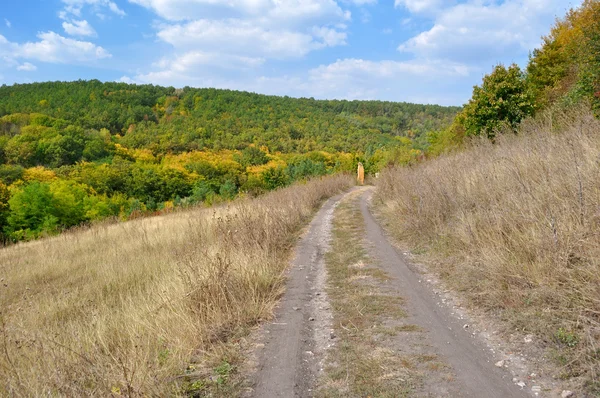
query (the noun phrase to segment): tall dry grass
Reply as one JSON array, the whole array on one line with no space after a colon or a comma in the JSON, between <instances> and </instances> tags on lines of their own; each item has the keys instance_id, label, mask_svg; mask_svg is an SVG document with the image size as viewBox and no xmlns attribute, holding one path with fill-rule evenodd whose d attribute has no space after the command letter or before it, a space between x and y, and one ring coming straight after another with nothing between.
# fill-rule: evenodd
<instances>
[{"instance_id":1,"label":"tall dry grass","mask_svg":"<svg viewBox=\"0 0 600 398\"><path fill-rule=\"evenodd\" d=\"M225 207L184 211L164 216L111 225L99 225L85 231L18 245L0 250L0 395L21 396L106 396L110 394L132 396L173 396L182 393L181 376L189 363L199 363L229 337L269 316L282 288L282 274L297 234L323 200L349 187L353 182L350 176L335 176L277 191L256 199L236 201Z\"/></svg>"},{"instance_id":2,"label":"tall dry grass","mask_svg":"<svg viewBox=\"0 0 600 398\"><path fill-rule=\"evenodd\" d=\"M590 389L600 391L598 380L600 369L600 122L587 111L581 110L567 114L549 114L523 124L519 135L505 134L494 144L481 140L462 152L451 154L408 168L395 168L383 172L377 184L381 207L394 234L413 247L425 251L437 271L474 303L499 315L511 328L535 334L544 342L559 365L557 375L565 377L587 374Z\"/></svg>"}]
</instances>

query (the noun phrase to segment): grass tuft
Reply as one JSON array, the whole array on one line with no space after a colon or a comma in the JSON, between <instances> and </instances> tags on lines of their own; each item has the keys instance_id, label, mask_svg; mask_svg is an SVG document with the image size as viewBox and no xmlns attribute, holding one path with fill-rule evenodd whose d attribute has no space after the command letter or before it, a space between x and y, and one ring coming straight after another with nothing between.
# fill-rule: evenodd
<instances>
[{"instance_id":1,"label":"grass tuft","mask_svg":"<svg viewBox=\"0 0 600 398\"><path fill-rule=\"evenodd\" d=\"M19 396L200 396L209 391L216 391L213 395L228 395L227 385L236 374L240 357L236 348L250 327L270 317L283 286L283 271L299 231L309 220L324 199L350 187L354 183L349 176L335 176L272 192L258 199L236 201L224 207L183 211L163 216L110 225L102 224L84 231L17 245L0 250L0 396Z\"/></svg>"},{"instance_id":2,"label":"grass tuft","mask_svg":"<svg viewBox=\"0 0 600 398\"><path fill-rule=\"evenodd\" d=\"M600 346L600 190L600 121L582 109L566 114L548 114L523 124L518 135L506 134L497 138L495 144L481 140L463 152L446 155L410 168L393 168L382 172L378 181L377 201L392 233L411 247L418 248L435 270L456 289L463 292L474 304L499 315L510 328L536 335L552 349L557 350L573 374L585 373L590 385L596 385L600 379L600 363L595 354Z\"/></svg>"}]
</instances>

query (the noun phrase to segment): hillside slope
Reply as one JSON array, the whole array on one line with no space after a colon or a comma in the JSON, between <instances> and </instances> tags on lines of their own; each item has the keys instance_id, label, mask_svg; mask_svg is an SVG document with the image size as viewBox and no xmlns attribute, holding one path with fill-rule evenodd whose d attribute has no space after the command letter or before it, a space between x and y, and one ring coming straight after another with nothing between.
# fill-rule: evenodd
<instances>
[{"instance_id":1,"label":"hillside slope","mask_svg":"<svg viewBox=\"0 0 600 398\"><path fill-rule=\"evenodd\" d=\"M269 317L283 287L283 272L298 233L325 199L349 188L354 180L348 176L337 175L279 190L251 200L240 200L219 208L187 210L168 215L115 224L105 224L39 241L22 243L0 250L0 396L199 396L212 387L227 395L222 389L228 377L234 375L238 351L236 343L255 324Z\"/></svg>"},{"instance_id":2,"label":"hillside slope","mask_svg":"<svg viewBox=\"0 0 600 398\"><path fill-rule=\"evenodd\" d=\"M32 239L44 234L53 234L67 228L112 217L126 219L145 214L198 203L213 204L246 194L253 196L310 177L352 170L362 160L368 172L376 170L393 157L409 160L418 156L425 132L448 124L458 108L373 101L321 101L269 96L225 90L162 87L93 81L39 83L0 87L0 238L11 241ZM25 206L32 201L36 206Z\"/></svg>"},{"instance_id":3,"label":"hillside slope","mask_svg":"<svg viewBox=\"0 0 600 398\"><path fill-rule=\"evenodd\" d=\"M462 152L444 156L411 168L397 168L384 171L377 183L379 201L393 234L416 252L423 253L420 257L452 287L462 293L474 306L484 309L503 321L508 333L532 334L551 360L553 376L563 378L576 377L592 393L600 393L598 350L600 339L600 230L598 162L600 158L599 123L588 110L568 114L546 115L535 121L527 121L520 126L519 135L500 135L494 144L487 140L478 141Z\"/></svg>"}]
</instances>

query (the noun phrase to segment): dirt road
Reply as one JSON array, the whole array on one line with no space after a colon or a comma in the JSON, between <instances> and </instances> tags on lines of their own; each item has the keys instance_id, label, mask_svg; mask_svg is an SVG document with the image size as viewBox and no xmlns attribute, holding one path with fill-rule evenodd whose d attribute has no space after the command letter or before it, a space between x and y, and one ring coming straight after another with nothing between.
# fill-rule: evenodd
<instances>
[{"instance_id":1,"label":"dirt road","mask_svg":"<svg viewBox=\"0 0 600 398\"><path fill-rule=\"evenodd\" d=\"M290 270L287 290L277 311L275 321L267 326L263 334L264 347L258 356L259 364L251 397L313 397L320 380L325 376L322 371L328 350L333 344L344 344L333 333L332 324L333 316L326 293L327 275L324 255L329 249L334 211L339 202L352 202L356 215L362 215L360 235L369 260L389 276L386 289L399 299L406 315L405 321L418 327L418 337L401 333L388 337L383 347L373 347L373 350L395 347L398 354L414 354L414 346L424 347L449 369L443 382L428 383L428 379L435 380L435 375L422 374L422 385L407 395L418 396L487 397L525 397L530 395L513 383L507 370L494 366L495 361L485 344L472 337L458 318L452 315L447 308L439 305L435 295L409 267L403 257L390 243L370 211L368 203L373 190L369 188L357 188L344 196L330 199L316 215L307 232L298 245L296 257Z\"/></svg>"},{"instance_id":2,"label":"dirt road","mask_svg":"<svg viewBox=\"0 0 600 398\"><path fill-rule=\"evenodd\" d=\"M277 309L274 321L266 326L261 338L264 347L258 355L258 369L255 379L255 386L251 396L264 398L287 397L311 397L330 337L331 317L325 290L326 278L324 255L328 249L334 208L343 195L339 195L327 201L313 219L307 231L298 244L295 257L289 271L286 291Z\"/></svg>"}]
</instances>

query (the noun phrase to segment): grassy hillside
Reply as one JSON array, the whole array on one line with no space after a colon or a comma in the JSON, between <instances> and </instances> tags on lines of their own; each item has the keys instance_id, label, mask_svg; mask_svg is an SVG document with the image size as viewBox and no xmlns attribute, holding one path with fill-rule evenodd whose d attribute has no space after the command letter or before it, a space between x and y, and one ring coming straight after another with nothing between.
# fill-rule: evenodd
<instances>
[{"instance_id":1,"label":"grassy hillside","mask_svg":"<svg viewBox=\"0 0 600 398\"><path fill-rule=\"evenodd\" d=\"M600 180L598 176L600 153L600 123L590 111L572 111L560 114L547 114L535 121L527 121L520 126L519 135L501 134L493 145L488 139L476 141L464 151L440 157L411 168L386 169L377 183L379 200L391 230L406 245L427 255L421 257L455 289L459 291L475 305L488 311L504 321L508 331L534 334L555 364L555 378L581 377L590 393L600 394L600 365L598 347L600 343Z\"/></svg>"},{"instance_id":2,"label":"grassy hillside","mask_svg":"<svg viewBox=\"0 0 600 398\"><path fill-rule=\"evenodd\" d=\"M369 173L390 161L406 161L418 156L426 132L448 124L458 109L438 106L374 101L321 101L269 96L225 90L162 87L93 81L39 83L0 87L0 232L8 240L28 240L81 224L113 217L125 219L144 214L202 202L210 204L232 199L240 194L256 195L309 177L353 170L361 160Z\"/></svg>"},{"instance_id":3,"label":"grassy hillside","mask_svg":"<svg viewBox=\"0 0 600 398\"><path fill-rule=\"evenodd\" d=\"M126 223L97 225L87 230L66 233L57 237L19 244L0 250L0 381L0 396L172 396L187 393L191 395L219 386L235 372L237 351L223 342L244 336L249 326L269 317L282 288L282 273L298 231L310 218L323 199L348 188L354 182L351 177L340 175L297 185L250 200L239 200L226 207L182 211L169 215L132 221Z\"/></svg>"}]
</instances>

